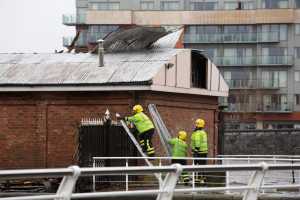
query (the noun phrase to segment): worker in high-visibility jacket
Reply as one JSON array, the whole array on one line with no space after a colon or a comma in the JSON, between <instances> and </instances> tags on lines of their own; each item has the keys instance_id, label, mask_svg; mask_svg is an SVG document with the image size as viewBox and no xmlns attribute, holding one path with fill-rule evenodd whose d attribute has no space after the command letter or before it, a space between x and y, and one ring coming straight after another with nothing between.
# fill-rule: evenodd
<instances>
[{"instance_id":1,"label":"worker in high-visibility jacket","mask_svg":"<svg viewBox=\"0 0 300 200\"><path fill-rule=\"evenodd\" d=\"M187 137L187 133L184 131L179 131L178 136L178 137L170 139L168 142L171 145L172 149L172 163L178 163L182 165L186 165L187 162L186 159L183 159L187 156L188 150L188 146L186 142ZM189 176L187 172L183 172L182 175L183 182L186 184L189 182Z\"/></svg>"},{"instance_id":2,"label":"worker in high-visibility jacket","mask_svg":"<svg viewBox=\"0 0 300 200\"><path fill-rule=\"evenodd\" d=\"M205 125L205 121L204 120L199 118L195 122L195 127L196 127L191 137L191 143L192 153L194 158L203 158L205 159L197 160L197 159L193 162L197 165L206 165L207 161L205 158L207 158L208 150L208 139L206 131L204 129ZM202 172L200 177L197 173L196 180L197 182L198 180L201 182L205 181L205 176L204 178L203 174Z\"/></svg>"},{"instance_id":3,"label":"worker in high-visibility jacket","mask_svg":"<svg viewBox=\"0 0 300 200\"><path fill-rule=\"evenodd\" d=\"M149 117L145 114L143 112L143 107L140 105L135 105L132 110L134 114L133 116L129 117L125 117L125 121L133 123L138 133L138 136L140 144L144 152L147 153L148 156L152 156L152 158L155 154L155 150L152 143L152 137L154 133L154 126L152 122Z\"/></svg>"}]
</instances>

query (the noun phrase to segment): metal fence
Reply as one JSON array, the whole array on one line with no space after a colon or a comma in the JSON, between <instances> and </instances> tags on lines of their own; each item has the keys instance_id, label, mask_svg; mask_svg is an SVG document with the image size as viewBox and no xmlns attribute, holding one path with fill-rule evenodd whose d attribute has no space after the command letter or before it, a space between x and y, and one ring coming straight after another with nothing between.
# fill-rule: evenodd
<instances>
[{"instance_id":1,"label":"metal fence","mask_svg":"<svg viewBox=\"0 0 300 200\"><path fill-rule=\"evenodd\" d=\"M243 196L243 200L256 200L259 194L262 189L295 188L299 188L300 185L296 184L288 184L284 185L276 184L265 186L263 182L266 172L271 171L278 171L295 169L300 170L300 164L269 164L262 162L257 164L235 165L208 165L196 166L188 165L184 166L177 164L170 166L165 166L147 167L143 166L127 167L113 167L91 168L80 168L77 166L73 166L68 168L52 169L11 170L4 170L0 171L0 179L38 178L45 177L64 177L58 189L56 194L20 197L1 198L1 200L22 200L53 199L57 200L59 199L68 200L72 198L76 199L80 199L100 197L138 196L143 196L151 194L157 194L157 200L171 200L174 193L208 192L223 191L244 191ZM79 176L105 175L122 175L153 174L156 173L160 173L165 174L163 182L158 189L146 190L125 191L109 192L79 193L73 194L74 187ZM204 172L202 171L209 172L244 171L252 171L252 175L249 180L247 186L214 187L210 188L206 187L196 188L189 188L177 189L176 187L179 176L183 172L193 173L196 172Z\"/></svg>"},{"instance_id":2,"label":"metal fence","mask_svg":"<svg viewBox=\"0 0 300 200\"><path fill-rule=\"evenodd\" d=\"M300 164L300 156L269 155L263 156L258 155L256 156L247 155L243 156L230 156L222 155L217 158L181 158L186 159L191 166L195 166L195 160L207 160L208 163L213 163L222 164L228 166L233 165L256 164L263 162L270 164L288 164L293 166L296 164ZM223 173L204 173L204 175L207 179L204 185L208 187L224 186L228 187L235 186L242 186L246 185L251 176L251 172L247 171L227 171ZM265 174L264 185L268 186L274 183L279 184L300 184L300 171L293 168L288 170L283 170L279 172L270 171ZM145 179L137 178L133 180L132 177L127 174L123 179L115 180L119 185L123 185L126 191L136 187L137 184L139 187L160 186L156 179L151 179L143 177ZM138 163L143 164L142 162L144 158L142 157L93 157L94 167L99 167L99 164L104 163L105 160L118 160L123 163L123 166L130 167L130 161L135 160L139 160ZM159 166L163 166L170 165L172 157L154 157L152 162ZM198 186L196 180L196 172L192 172L190 175L189 187L194 189ZM101 183L101 179L97 176L93 176L93 188L95 192L97 189L96 185ZM261 192L274 192L274 190L264 190ZM179 183L183 183L181 180Z\"/></svg>"}]
</instances>

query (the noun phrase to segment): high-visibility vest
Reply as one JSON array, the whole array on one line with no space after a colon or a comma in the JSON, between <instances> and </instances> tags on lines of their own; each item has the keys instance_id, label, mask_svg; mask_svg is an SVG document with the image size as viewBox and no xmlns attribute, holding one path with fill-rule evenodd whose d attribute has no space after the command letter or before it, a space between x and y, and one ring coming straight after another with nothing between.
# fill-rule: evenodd
<instances>
[{"instance_id":1,"label":"high-visibility vest","mask_svg":"<svg viewBox=\"0 0 300 200\"><path fill-rule=\"evenodd\" d=\"M170 145L171 143L172 149L172 157L186 157L187 155L188 146L185 141L182 140L178 138L173 138L167 142L169 142Z\"/></svg>"},{"instance_id":2,"label":"high-visibility vest","mask_svg":"<svg viewBox=\"0 0 300 200\"><path fill-rule=\"evenodd\" d=\"M198 151L198 153L208 153L208 146L207 133L203 130L197 130L193 132L191 138L191 146L193 151ZM197 147L199 150L199 151L196 149Z\"/></svg>"},{"instance_id":3,"label":"high-visibility vest","mask_svg":"<svg viewBox=\"0 0 300 200\"><path fill-rule=\"evenodd\" d=\"M136 113L136 114L130 117L127 117L126 120L132 122L135 126L139 133L140 134L145 132L149 130L154 128L154 126L152 122L149 117L142 112L138 113Z\"/></svg>"}]
</instances>

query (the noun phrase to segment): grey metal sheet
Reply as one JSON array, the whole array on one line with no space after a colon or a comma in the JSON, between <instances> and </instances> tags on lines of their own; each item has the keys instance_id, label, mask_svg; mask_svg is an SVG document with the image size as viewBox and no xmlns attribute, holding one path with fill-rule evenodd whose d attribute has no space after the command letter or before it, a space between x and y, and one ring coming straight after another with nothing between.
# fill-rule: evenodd
<instances>
[{"instance_id":1,"label":"grey metal sheet","mask_svg":"<svg viewBox=\"0 0 300 200\"><path fill-rule=\"evenodd\" d=\"M106 66L102 67L98 67L98 55L90 54L89 53L83 54L64 53L60 54L0 54L0 84L80 84L89 83L93 84L112 83L120 83L141 82L151 80L163 65L170 60L170 58L180 51L180 49L153 49L153 50L134 52L114 53L105 54L104 61Z\"/></svg>"}]
</instances>

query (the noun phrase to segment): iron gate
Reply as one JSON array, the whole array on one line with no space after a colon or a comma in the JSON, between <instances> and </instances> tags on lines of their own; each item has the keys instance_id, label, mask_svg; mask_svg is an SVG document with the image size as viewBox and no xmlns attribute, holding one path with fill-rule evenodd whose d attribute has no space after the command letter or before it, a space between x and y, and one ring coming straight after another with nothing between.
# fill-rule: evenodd
<instances>
[{"instance_id":1,"label":"iron gate","mask_svg":"<svg viewBox=\"0 0 300 200\"><path fill-rule=\"evenodd\" d=\"M134 145L127 134L122 126L117 123L111 121L93 120L86 120L85 123L81 123L79 127L78 134L78 165L81 167L93 167L93 157L133 157L137 156L137 152ZM125 181L125 176L102 176L97 178L98 186L109 186L113 183ZM125 166L124 159L120 160L115 160L105 159L107 160L102 160L97 163L97 166L109 167L114 166ZM137 164L137 160L132 160L129 162L129 166L133 166ZM89 178L88 182L92 181ZM85 185L87 184L85 179Z\"/></svg>"}]
</instances>

